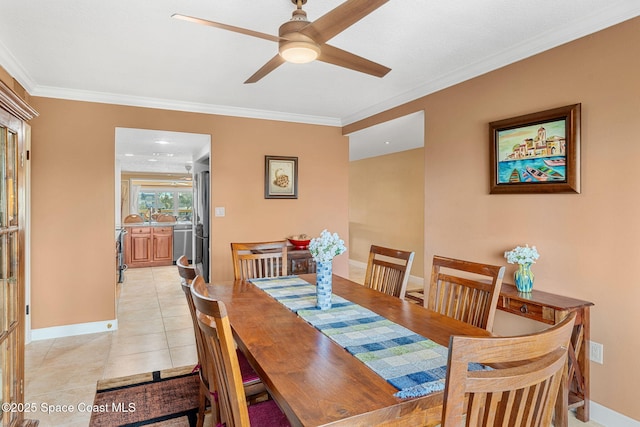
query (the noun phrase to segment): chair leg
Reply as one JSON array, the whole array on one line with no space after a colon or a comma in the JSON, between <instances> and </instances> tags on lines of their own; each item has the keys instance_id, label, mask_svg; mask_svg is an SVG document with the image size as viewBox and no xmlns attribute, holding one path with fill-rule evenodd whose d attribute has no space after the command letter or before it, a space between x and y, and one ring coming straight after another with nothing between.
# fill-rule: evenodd
<instances>
[{"instance_id":1,"label":"chair leg","mask_svg":"<svg viewBox=\"0 0 640 427\"><path fill-rule=\"evenodd\" d=\"M199 395L199 406L197 416L197 420L196 427L203 427L204 423L205 410L206 406L207 398L204 392L209 392L207 391L203 391L202 387L201 387Z\"/></svg>"},{"instance_id":2,"label":"chair leg","mask_svg":"<svg viewBox=\"0 0 640 427\"><path fill-rule=\"evenodd\" d=\"M198 415L193 412L189 412L187 415L188 420L189 424L190 427L198 427L198 424L200 419Z\"/></svg>"}]
</instances>

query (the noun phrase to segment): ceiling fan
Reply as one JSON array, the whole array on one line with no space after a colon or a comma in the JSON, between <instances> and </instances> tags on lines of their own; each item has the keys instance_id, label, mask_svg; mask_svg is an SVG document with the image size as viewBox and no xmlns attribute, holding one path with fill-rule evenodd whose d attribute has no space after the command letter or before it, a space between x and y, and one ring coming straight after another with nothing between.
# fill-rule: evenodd
<instances>
[{"instance_id":1,"label":"ceiling fan","mask_svg":"<svg viewBox=\"0 0 640 427\"><path fill-rule=\"evenodd\" d=\"M308 21L306 12L301 8L308 0L291 0L296 6L291 19L280 26L278 37L268 34L199 18L177 14L172 14L173 18L179 19L268 40L279 43L279 52L248 79L244 83L255 83L285 62L300 63L310 62L316 59L321 61L378 77L384 76L392 69L325 43L387 2L389 0L348 0L315 21Z\"/></svg>"}]
</instances>

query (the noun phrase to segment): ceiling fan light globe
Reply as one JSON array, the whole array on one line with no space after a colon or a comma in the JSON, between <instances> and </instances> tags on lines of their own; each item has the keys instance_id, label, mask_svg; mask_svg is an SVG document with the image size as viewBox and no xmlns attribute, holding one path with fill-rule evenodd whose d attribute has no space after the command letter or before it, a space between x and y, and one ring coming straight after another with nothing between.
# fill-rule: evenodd
<instances>
[{"instance_id":1,"label":"ceiling fan light globe","mask_svg":"<svg viewBox=\"0 0 640 427\"><path fill-rule=\"evenodd\" d=\"M314 43L302 41L291 41L282 44L279 49L279 53L287 62L300 64L314 61L320 55L320 47Z\"/></svg>"}]
</instances>

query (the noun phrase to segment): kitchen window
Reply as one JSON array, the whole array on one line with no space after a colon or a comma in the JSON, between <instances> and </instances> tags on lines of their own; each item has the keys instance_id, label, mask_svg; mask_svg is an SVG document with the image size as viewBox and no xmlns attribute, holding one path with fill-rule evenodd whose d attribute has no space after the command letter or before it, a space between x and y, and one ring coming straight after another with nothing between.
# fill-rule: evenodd
<instances>
[{"instance_id":1,"label":"kitchen window","mask_svg":"<svg viewBox=\"0 0 640 427\"><path fill-rule=\"evenodd\" d=\"M179 221L191 221L193 208L193 195L192 190L186 191L181 191L170 189L152 189L143 187L140 191L138 197L138 206L139 214L147 218L150 214L163 213L167 213L176 216Z\"/></svg>"}]
</instances>

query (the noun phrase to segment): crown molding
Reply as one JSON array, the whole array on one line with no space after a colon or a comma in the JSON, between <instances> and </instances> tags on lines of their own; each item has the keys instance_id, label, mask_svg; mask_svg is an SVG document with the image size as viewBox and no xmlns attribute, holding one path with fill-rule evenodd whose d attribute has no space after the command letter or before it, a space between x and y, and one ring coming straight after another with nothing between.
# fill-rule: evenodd
<instances>
[{"instance_id":1,"label":"crown molding","mask_svg":"<svg viewBox=\"0 0 640 427\"><path fill-rule=\"evenodd\" d=\"M0 63L27 91L29 95L83 101L210 114L340 127L345 126L379 113L420 98L430 94L505 66L633 18L640 16L640 2L622 0L610 3L606 8L594 11L589 17L559 30L555 28L530 39L511 49L496 54L431 80L415 88L342 118L305 115L283 112L187 102L71 89L36 85L34 81L7 48L0 41Z\"/></svg>"},{"instance_id":2,"label":"crown molding","mask_svg":"<svg viewBox=\"0 0 640 427\"><path fill-rule=\"evenodd\" d=\"M280 121L340 127L341 123L338 118L306 115L292 113L219 105L184 102L172 100L124 95L44 86L34 87L30 93L33 96L46 97L71 100L112 104L139 107L160 109L219 115Z\"/></svg>"},{"instance_id":3,"label":"crown molding","mask_svg":"<svg viewBox=\"0 0 640 427\"><path fill-rule=\"evenodd\" d=\"M558 29L555 28L530 39L511 49L496 54L436 78L411 90L343 118L342 126L348 125L420 98L511 64L610 27L640 15L640 2L631 3L622 1L603 10L594 11L589 17L578 22L573 25Z\"/></svg>"}]
</instances>

